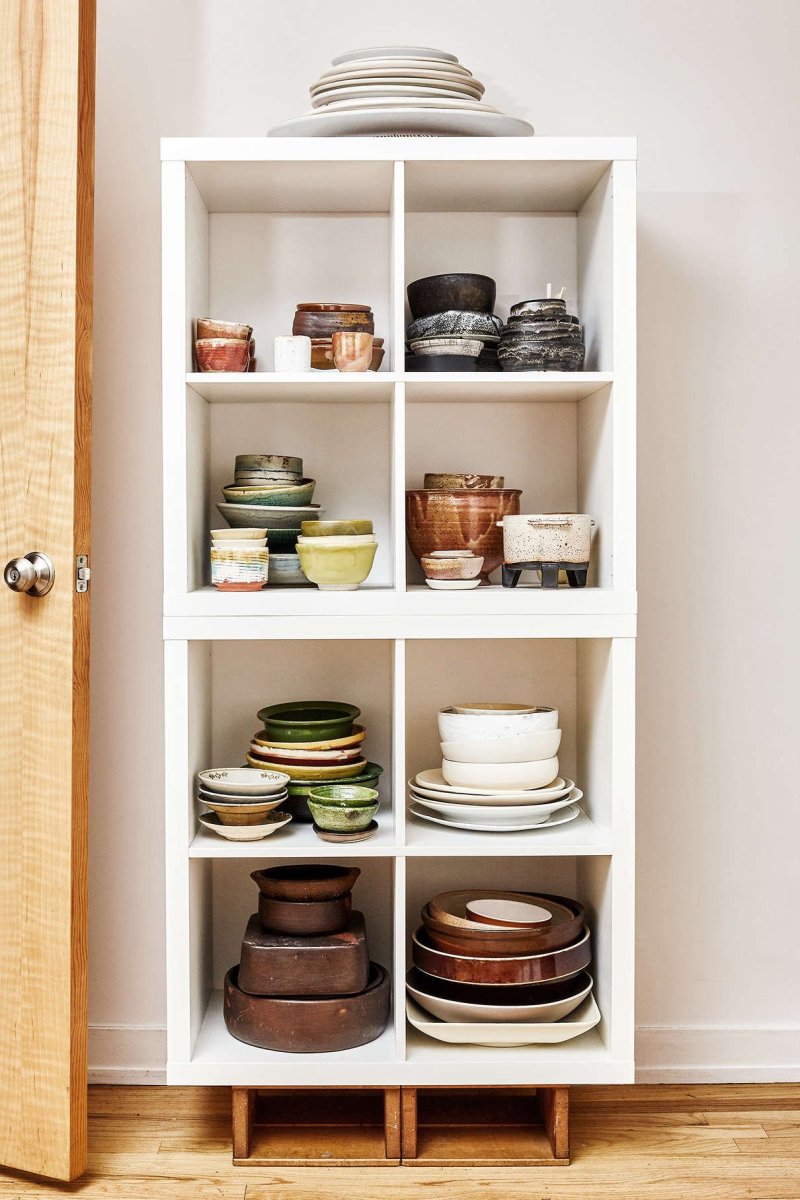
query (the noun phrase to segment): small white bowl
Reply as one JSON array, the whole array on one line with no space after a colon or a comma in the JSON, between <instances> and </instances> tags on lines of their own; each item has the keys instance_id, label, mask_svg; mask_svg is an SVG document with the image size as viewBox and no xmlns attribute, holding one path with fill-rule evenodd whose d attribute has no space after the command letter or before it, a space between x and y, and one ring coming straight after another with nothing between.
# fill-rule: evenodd
<instances>
[{"instance_id":1,"label":"small white bowl","mask_svg":"<svg viewBox=\"0 0 800 1200\"><path fill-rule=\"evenodd\" d=\"M541 709L525 713L518 712L458 713L452 706L439 710L438 721L440 738L442 742L493 739L499 737L515 736L532 731L554 730L559 727L558 709Z\"/></svg>"},{"instance_id":2,"label":"small white bowl","mask_svg":"<svg viewBox=\"0 0 800 1200\"><path fill-rule=\"evenodd\" d=\"M220 541L216 540L212 540L212 549L252 551L267 548L267 537L260 539L253 539L243 540L229 539Z\"/></svg>"},{"instance_id":3,"label":"small white bowl","mask_svg":"<svg viewBox=\"0 0 800 1200\"><path fill-rule=\"evenodd\" d=\"M263 528L247 527L242 528L211 529L210 533L213 541L245 541L265 539L267 535L267 530Z\"/></svg>"},{"instance_id":4,"label":"small white bowl","mask_svg":"<svg viewBox=\"0 0 800 1200\"><path fill-rule=\"evenodd\" d=\"M277 818L283 814L286 818L282 820L277 819L261 825L246 825L242 826L228 825L223 825L218 816L213 813L199 815L198 819L204 827L228 840L235 841L253 841L260 840L286 826L292 819L291 813L281 814L276 813L272 814Z\"/></svg>"},{"instance_id":5,"label":"small white bowl","mask_svg":"<svg viewBox=\"0 0 800 1200\"><path fill-rule=\"evenodd\" d=\"M425 582L432 590L443 590L447 591L454 590L473 590L480 586L480 579L436 579L426 577Z\"/></svg>"},{"instance_id":6,"label":"small white bowl","mask_svg":"<svg viewBox=\"0 0 800 1200\"><path fill-rule=\"evenodd\" d=\"M528 733L469 741L443 741L440 746L443 757L455 762L470 763L513 763L551 758L557 755L561 742L562 730L533 730Z\"/></svg>"},{"instance_id":7,"label":"small white bowl","mask_svg":"<svg viewBox=\"0 0 800 1200\"><path fill-rule=\"evenodd\" d=\"M291 777L286 773L268 769L246 768L213 768L204 770L198 773L198 782L204 790L219 795L229 795L266 796L273 795L284 790Z\"/></svg>"},{"instance_id":8,"label":"small white bowl","mask_svg":"<svg viewBox=\"0 0 800 1200\"><path fill-rule=\"evenodd\" d=\"M481 788L530 790L545 787L558 776L558 759L555 757L546 759L513 763L464 763L443 759L441 771L449 786Z\"/></svg>"}]
</instances>

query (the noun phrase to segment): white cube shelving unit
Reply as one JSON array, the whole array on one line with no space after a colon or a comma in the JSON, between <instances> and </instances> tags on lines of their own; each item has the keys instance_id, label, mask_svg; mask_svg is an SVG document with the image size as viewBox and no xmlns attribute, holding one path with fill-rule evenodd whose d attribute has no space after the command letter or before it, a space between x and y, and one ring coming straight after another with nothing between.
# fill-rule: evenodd
<instances>
[{"instance_id":1,"label":"white cube shelving unit","mask_svg":"<svg viewBox=\"0 0 800 1200\"><path fill-rule=\"evenodd\" d=\"M165 139L162 144L163 207L164 607L166 739L168 1082L190 1084L550 1084L627 1082L633 1079L634 885L635 405L635 141L631 139ZM593 931L595 994L604 1019L590 1034L562 1045L508 1050L445 1045L406 1028L404 995L411 936L423 902L439 890L499 884L577 895L586 906ZM355 899L366 915L371 954L393 972L393 1018L377 1041L339 1054L293 1055L254 1049L229 1036L222 1020L220 988L256 899L249 871L288 858L347 859L363 868ZM312 696L350 699L363 709L369 757L385 766L379 833L352 848L326 845L297 823L262 844L227 843L204 832L195 819L194 774L210 764L241 762L261 705ZM406 779L439 759L436 708L476 694L488 699L530 697L561 709L561 768L584 789L584 816L566 826L514 835L461 833L421 823L406 814ZM598 522L589 585L585 590L489 587L458 594L430 591L405 546L404 490L420 486L425 470L491 471L522 490L522 511L585 510ZM208 529L223 522L214 508L238 452L299 453L330 516L372 516L380 546L369 584L350 594L270 587L256 594L217 593L208 582ZM553 282L586 325L587 367L582 373L405 374L405 284L418 276L459 269L488 273L498 281L497 311ZM369 301L387 352L379 373L278 375L271 370L272 336L289 330L296 302L315 298ZM208 314L254 324L260 372L205 376L192 370L192 318Z\"/></svg>"}]
</instances>

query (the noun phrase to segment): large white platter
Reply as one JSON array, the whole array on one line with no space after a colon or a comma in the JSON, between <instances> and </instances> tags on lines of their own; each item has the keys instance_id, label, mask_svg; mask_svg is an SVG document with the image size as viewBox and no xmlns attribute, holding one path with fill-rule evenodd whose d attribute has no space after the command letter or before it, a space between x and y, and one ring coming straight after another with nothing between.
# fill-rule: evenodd
<instances>
[{"instance_id":1,"label":"large white platter","mask_svg":"<svg viewBox=\"0 0 800 1200\"><path fill-rule=\"evenodd\" d=\"M458 64L458 57L448 52L429 47L415 46L389 45L360 48L344 53L332 59L332 66L373 58L386 58L391 61L400 58L434 59Z\"/></svg>"},{"instance_id":2,"label":"large white platter","mask_svg":"<svg viewBox=\"0 0 800 1200\"><path fill-rule=\"evenodd\" d=\"M332 71L323 73L310 90L317 90L325 85L346 82L352 83L377 80L405 82L411 80L452 82L478 89L483 93L485 86L464 68L455 68L437 67L432 64L423 67L411 60L407 66L401 59L388 66L372 66L359 64L358 68L344 71Z\"/></svg>"},{"instance_id":3,"label":"large white platter","mask_svg":"<svg viewBox=\"0 0 800 1200\"><path fill-rule=\"evenodd\" d=\"M314 93L312 97L312 108L317 109L328 106L331 101L350 99L383 99L387 98L406 99L409 105L414 105L417 98L437 99L470 99L480 103L480 98L467 91L455 87L438 89L430 85L398 84L389 84L379 83L375 85L357 85L325 90Z\"/></svg>"},{"instance_id":4,"label":"large white platter","mask_svg":"<svg viewBox=\"0 0 800 1200\"><path fill-rule=\"evenodd\" d=\"M509 833L543 829L548 828L570 822L578 817L582 811L578 805L572 805L553 814L543 822L530 822L510 824L494 823L490 824L470 822L440 817L414 808L409 809L412 814L424 820L446 827L463 830L487 833Z\"/></svg>"},{"instance_id":5,"label":"large white platter","mask_svg":"<svg viewBox=\"0 0 800 1200\"><path fill-rule=\"evenodd\" d=\"M528 821L532 824L542 823L555 812L572 804L577 804L583 797L583 792L577 788L573 788L566 797L552 802L533 805L500 806L477 804L458 804L425 797L411 787L410 795L414 803L439 815L452 820L477 822L488 825L518 824L523 821Z\"/></svg>"},{"instance_id":6,"label":"large white platter","mask_svg":"<svg viewBox=\"0 0 800 1200\"><path fill-rule=\"evenodd\" d=\"M537 1044L553 1044L567 1041L586 1033L599 1023L601 1015L593 996L589 995L579 1008L562 1020L555 1022L505 1022L499 1023L477 1022L460 1022L436 1020L422 1010L411 998L407 997L406 1010L409 1022L421 1032L440 1041L459 1044L470 1044L496 1047L505 1046L510 1047Z\"/></svg>"},{"instance_id":7,"label":"large white platter","mask_svg":"<svg viewBox=\"0 0 800 1200\"><path fill-rule=\"evenodd\" d=\"M408 107L408 100L402 99L381 98L369 101L358 100L332 101L324 106L326 112L375 110L379 109L388 110ZM418 97L414 100L415 107L476 112L498 112L501 111L480 101L461 99L429 99ZM439 580L435 582L473 582L471 581L444 581Z\"/></svg>"},{"instance_id":8,"label":"large white platter","mask_svg":"<svg viewBox=\"0 0 800 1200\"><path fill-rule=\"evenodd\" d=\"M449 785L444 779L441 769L429 769L419 773L409 781L409 786L432 798L440 798L456 803L470 803L472 797L479 798L476 802L488 804L531 804L560 799L564 796L575 786L574 781L564 778L557 778L549 786L536 789L491 789Z\"/></svg>"},{"instance_id":9,"label":"large white platter","mask_svg":"<svg viewBox=\"0 0 800 1200\"><path fill-rule=\"evenodd\" d=\"M389 112L378 108L351 113L319 111L297 117L269 130L267 135L272 137L391 136L453 136L502 137L533 136L535 128L528 122L499 113L485 112L457 112L440 109L423 109L411 106Z\"/></svg>"},{"instance_id":10,"label":"large white platter","mask_svg":"<svg viewBox=\"0 0 800 1200\"><path fill-rule=\"evenodd\" d=\"M564 999L545 1003L523 1005L510 1003L494 1004L461 1001L430 994L414 984L421 984L426 977L418 968L412 967L407 974L407 989L417 1005L436 1018L446 1021L507 1023L512 1022L551 1022L560 1021L573 1012L585 1000L593 986L592 977L586 972L574 979L574 994Z\"/></svg>"}]
</instances>

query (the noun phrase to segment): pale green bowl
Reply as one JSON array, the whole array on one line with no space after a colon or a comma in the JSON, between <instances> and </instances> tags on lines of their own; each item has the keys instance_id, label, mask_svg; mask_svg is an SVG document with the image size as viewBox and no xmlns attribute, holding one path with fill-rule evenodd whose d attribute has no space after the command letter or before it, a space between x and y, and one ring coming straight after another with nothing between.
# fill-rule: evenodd
<instances>
[{"instance_id":1,"label":"pale green bowl","mask_svg":"<svg viewBox=\"0 0 800 1200\"><path fill-rule=\"evenodd\" d=\"M322 544L297 543L297 551L304 574L322 590L355 590L368 576L372 568L377 548L377 543L348 546L326 546Z\"/></svg>"},{"instance_id":2,"label":"pale green bowl","mask_svg":"<svg viewBox=\"0 0 800 1200\"><path fill-rule=\"evenodd\" d=\"M319 804L309 798L307 804L315 822L320 829L335 832L359 831L367 828L377 813L379 805L377 803L360 807L334 806L327 804Z\"/></svg>"},{"instance_id":3,"label":"pale green bowl","mask_svg":"<svg viewBox=\"0 0 800 1200\"><path fill-rule=\"evenodd\" d=\"M320 805L359 808L370 806L376 803L379 797L378 791L369 787L345 784L339 785L331 784L311 789L307 795L310 800Z\"/></svg>"}]
</instances>

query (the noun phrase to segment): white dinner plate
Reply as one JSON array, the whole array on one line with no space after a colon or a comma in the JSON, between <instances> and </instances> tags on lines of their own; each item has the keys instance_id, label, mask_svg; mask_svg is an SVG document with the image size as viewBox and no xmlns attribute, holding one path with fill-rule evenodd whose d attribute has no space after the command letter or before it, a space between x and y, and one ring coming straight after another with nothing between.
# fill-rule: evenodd
<instances>
[{"instance_id":1,"label":"white dinner plate","mask_svg":"<svg viewBox=\"0 0 800 1200\"><path fill-rule=\"evenodd\" d=\"M433 108L457 111L497 113L501 111L481 101L466 99L451 99L415 97L414 106L422 109ZM364 100L334 100L325 105L325 112L355 111L404 108L408 106L408 100L404 98L382 98L368 101Z\"/></svg>"},{"instance_id":2,"label":"white dinner plate","mask_svg":"<svg viewBox=\"0 0 800 1200\"><path fill-rule=\"evenodd\" d=\"M473 99L477 105L480 100L455 89L435 89L429 86L397 85L379 84L374 86L354 86L328 90L317 93L312 97L312 108L318 109L335 100L358 99L406 99L409 105L414 105L416 98L467 99Z\"/></svg>"},{"instance_id":3,"label":"white dinner plate","mask_svg":"<svg viewBox=\"0 0 800 1200\"><path fill-rule=\"evenodd\" d=\"M445 818L463 821L473 821L487 824L514 824L529 820L533 824L543 822L553 813L571 804L578 804L583 797L583 792L577 788L573 788L566 797L552 802L535 805L499 806L476 804L459 804L425 797L412 788L409 794L414 803L432 811Z\"/></svg>"},{"instance_id":4,"label":"white dinner plate","mask_svg":"<svg viewBox=\"0 0 800 1200\"><path fill-rule=\"evenodd\" d=\"M553 1044L570 1040L584 1034L596 1026L601 1020L601 1014L591 993L575 1011L558 1022L462 1022L438 1020L426 1013L408 996L406 1002L406 1011L409 1022L423 1034L444 1042L499 1047L510 1047L537 1044Z\"/></svg>"},{"instance_id":5,"label":"white dinner plate","mask_svg":"<svg viewBox=\"0 0 800 1200\"><path fill-rule=\"evenodd\" d=\"M401 58L376 57L334 67L328 72L321 73L321 80L329 74L337 75L355 72L371 72L376 70L399 71L410 70L439 71L465 78L474 78L473 73L461 63L415 57Z\"/></svg>"},{"instance_id":6,"label":"white dinner plate","mask_svg":"<svg viewBox=\"0 0 800 1200\"><path fill-rule=\"evenodd\" d=\"M375 60L365 60L349 70L333 70L323 73L312 87L317 88L329 83L356 82L366 79L397 80L434 80L467 84L484 92L484 85L465 68L457 67L450 69L444 64L437 64L431 60L397 60L389 65L374 65ZM429 64L423 66L422 62Z\"/></svg>"},{"instance_id":7,"label":"white dinner plate","mask_svg":"<svg viewBox=\"0 0 800 1200\"><path fill-rule=\"evenodd\" d=\"M391 136L457 136L504 137L533 136L534 128L529 122L500 113L481 111L458 112L439 108L424 109L410 106L390 111L373 108L357 112L328 112L324 109L299 116L270 129L267 134L272 137Z\"/></svg>"},{"instance_id":8,"label":"white dinner plate","mask_svg":"<svg viewBox=\"0 0 800 1200\"><path fill-rule=\"evenodd\" d=\"M578 805L572 805L553 814L543 822L508 824L493 823L487 824L455 820L434 815L411 807L410 812L421 819L449 828L486 833L511 833L549 828L570 822L578 817L583 812Z\"/></svg>"},{"instance_id":9,"label":"white dinner plate","mask_svg":"<svg viewBox=\"0 0 800 1200\"><path fill-rule=\"evenodd\" d=\"M574 781L559 777L546 787L535 789L494 789L463 786L452 786L447 783L440 768L433 768L418 773L409 783L426 794L432 793L459 803L457 796L480 797L487 803L536 803L559 799L575 786Z\"/></svg>"},{"instance_id":10,"label":"white dinner plate","mask_svg":"<svg viewBox=\"0 0 800 1200\"><path fill-rule=\"evenodd\" d=\"M483 86L469 79L421 77L410 75L396 74L384 76L365 75L354 79L326 80L319 81L308 88L311 97L356 89L373 89L382 92L399 90L408 95L415 94L438 94L444 92L455 92L466 97L480 101L484 92Z\"/></svg>"},{"instance_id":11,"label":"white dinner plate","mask_svg":"<svg viewBox=\"0 0 800 1200\"><path fill-rule=\"evenodd\" d=\"M346 52L336 57L331 60L334 67L347 63L351 63L373 58L384 58L392 62L399 58L403 59L410 58L427 60L434 59L445 62L459 63L457 56L445 51L429 47L396 45L361 48Z\"/></svg>"},{"instance_id":12,"label":"white dinner plate","mask_svg":"<svg viewBox=\"0 0 800 1200\"><path fill-rule=\"evenodd\" d=\"M571 781L565 781L564 789L558 789L556 793L539 800L536 793L526 792L497 796L477 795L460 791L456 789L447 793L437 790L419 787L413 780L409 782L409 794L419 795L432 800L444 800L452 803L466 805L528 807L561 799L568 796L573 788ZM549 792L551 789L540 789Z\"/></svg>"}]
</instances>

